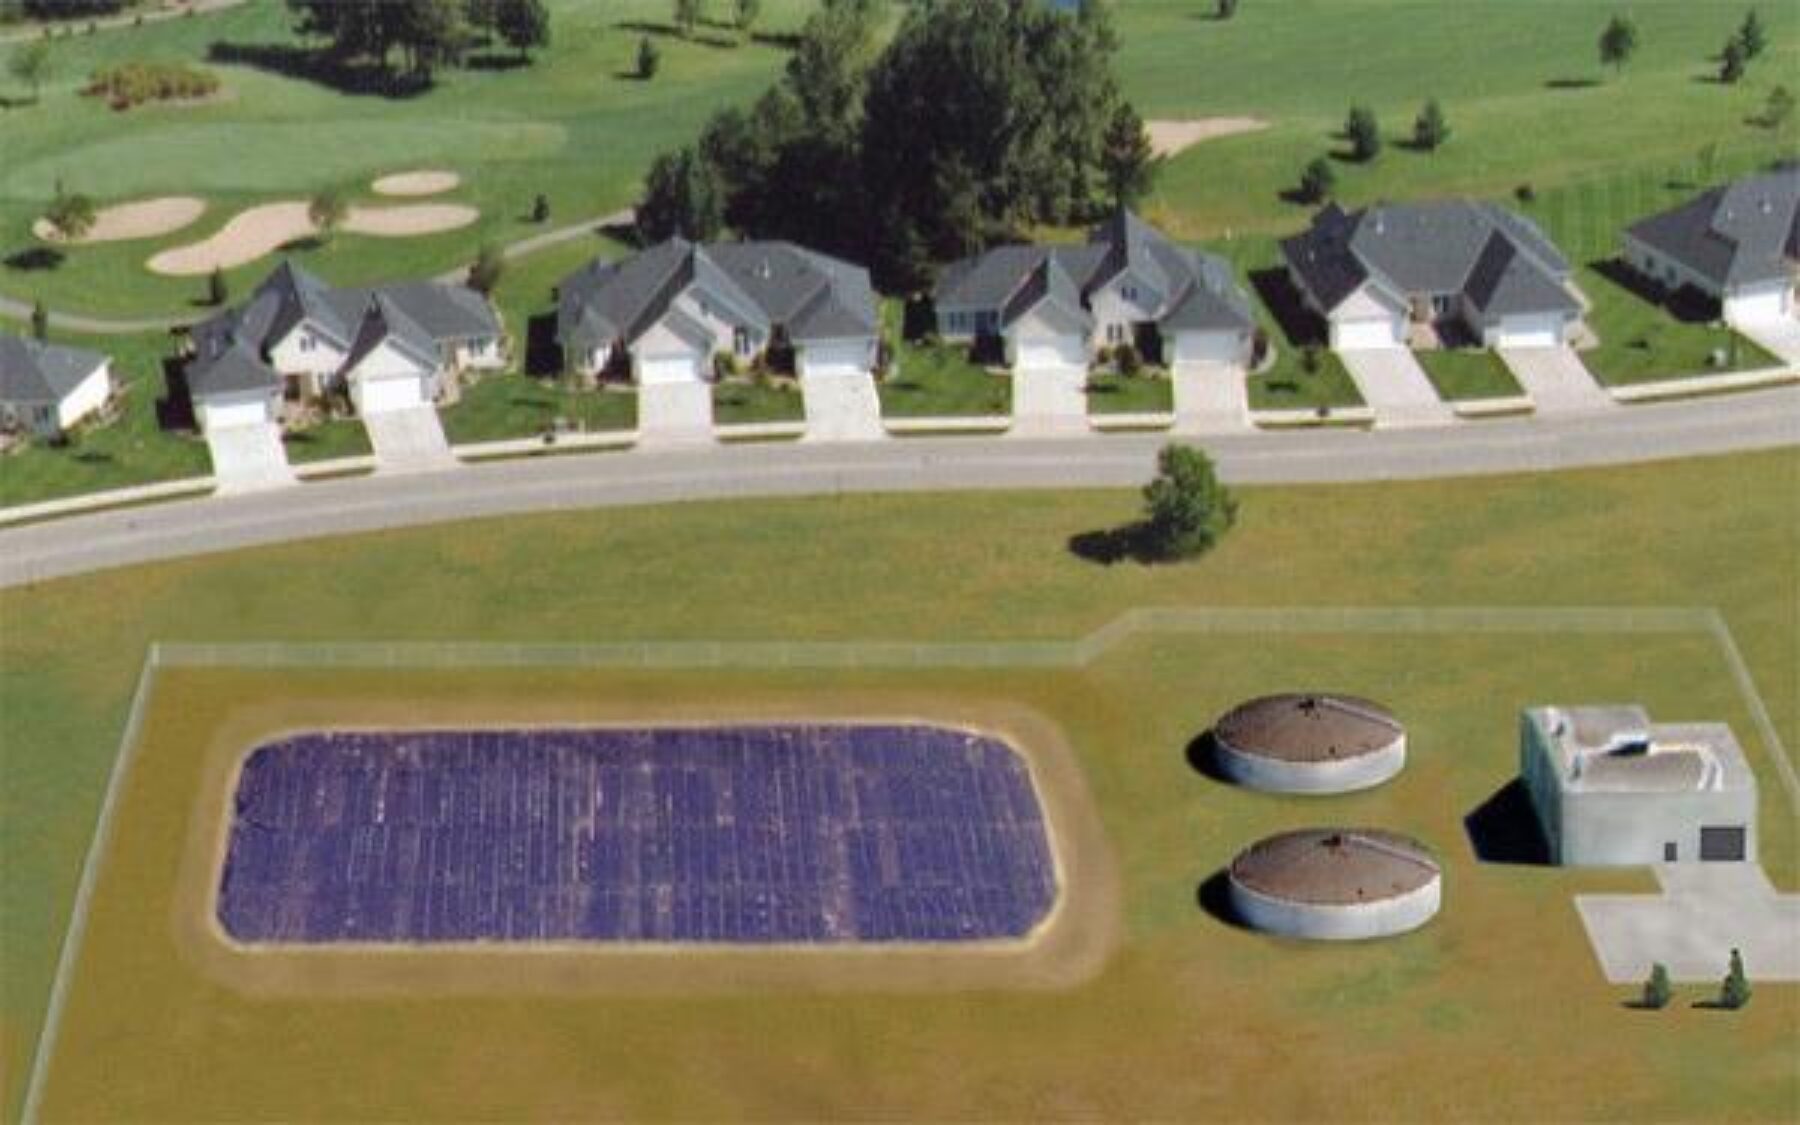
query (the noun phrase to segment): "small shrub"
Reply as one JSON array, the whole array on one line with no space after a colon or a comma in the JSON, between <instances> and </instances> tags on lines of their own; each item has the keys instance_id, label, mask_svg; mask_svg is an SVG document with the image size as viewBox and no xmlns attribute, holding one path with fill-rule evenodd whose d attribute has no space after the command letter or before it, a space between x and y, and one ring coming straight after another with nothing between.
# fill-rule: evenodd
<instances>
[{"instance_id":1,"label":"small shrub","mask_svg":"<svg viewBox=\"0 0 1800 1125\"><path fill-rule=\"evenodd\" d=\"M1130 343L1121 343L1114 351L1113 356L1114 364L1120 373L1127 376L1133 376L1139 373L1142 367L1142 358L1137 347Z\"/></svg>"},{"instance_id":2,"label":"small shrub","mask_svg":"<svg viewBox=\"0 0 1800 1125\"><path fill-rule=\"evenodd\" d=\"M660 51L649 36L640 38L636 58L637 75L640 80L648 80L654 77L660 65Z\"/></svg>"},{"instance_id":3,"label":"small shrub","mask_svg":"<svg viewBox=\"0 0 1800 1125\"><path fill-rule=\"evenodd\" d=\"M1728 972L1722 983L1718 1004L1727 1010L1737 1010L1746 1006L1751 998L1751 989L1744 967L1740 951L1735 948L1731 950Z\"/></svg>"},{"instance_id":4,"label":"small shrub","mask_svg":"<svg viewBox=\"0 0 1800 1125\"><path fill-rule=\"evenodd\" d=\"M550 204L546 195L539 192L535 198L531 214L532 221L536 223L545 223L549 218L551 213Z\"/></svg>"},{"instance_id":5,"label":"small shrub","mask_svg":"<svg viewBox=\"0 0 1800 1125\"><path fill-rule=\"evenodd\" d=\"M216 93L220 84L217 75L209 70L176 63L152 63L132 62L105 68L92 73L84 94L104 98L114 109L122 109L152 101L204 98Z\"/></svg>"},{"instance_id":6,"label":"small shrub","mask_svg":"<svg viewBox=\"0 0 1800 1125\"><path fill-rule=\"evenodd\" d=\"M1306 203L1318 203L1329 197L1336 188L1336 175L1329 160L1324 157L1317 157L1307 164L1302 172L1299 188L1299 198Z\"/></svg>"},{"instance_id":7,"label":"small shrub","mask_svg":"<svg viewBox=\"0 0 1800 1125\"><path fill-rule=\"evenodd\" d=\"M1320 348L1316 345L1308 345L1303 348L1301 355L1301 368L1307 375L1315 375L1319 373L1322 363L1320 356Z\"/></svg>"},{"instance_id":8,"label":"small shrub","mask_svg":"<svg viewBox=\"0 0 1800 1125\"><path fill-rule=\"evenodd\" d=\"M1515 188L1514 195L1519 202L1528 204L1536 201L1536 194L1535 189L1531 183L1527 182L1519 185Z\"/></svg>"},{"instance_id":9,"label":"small shrub","mask_svg":"<svg viewBox=\"0 0 1800 1125\"><path fill-rule=\"evenodd\" d=\"M1640 1005L1646 1009L1659 1010L1665 1008L1670 1002L1672 993L1670 980L1666 967L1659 962L1653 965L1651 972L1644 985Z\"/></svg>"}]
</instances>

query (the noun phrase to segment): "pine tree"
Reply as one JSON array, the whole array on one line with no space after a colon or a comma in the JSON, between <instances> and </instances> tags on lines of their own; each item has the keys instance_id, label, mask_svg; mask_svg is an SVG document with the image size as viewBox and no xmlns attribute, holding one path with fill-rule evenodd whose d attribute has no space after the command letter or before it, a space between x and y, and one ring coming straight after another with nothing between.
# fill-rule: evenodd
<instances>
[{"instance_id":1,"label":"pine tree","mask_svg":"<svg viewBox=\"0 0 1800 1125\"><path fill-rule=\"evenodd\" d=\"M504 257L498 248L491 244L483 244L470 268L467 283L469 288L485 295L490 295L497 286L504 272Z\"/></svg>"},{"instance_id":2,"label":"pine tree","mask_svg":"<svg viewBox=\"0 0 1800 1125\"><path fill-rule=\"evenodd\" d=\"M42 300L38 298L33 305L31 315L31 329L33 337L40 342L47 340L49 324L49 316L48 311Z\"/></svg>"},{"instance_id":3,"label":"pine tree","mask_svg":"<svg viewBox=\"0 0 1800 1125\"><path fill-rule=\"evenodd\" d=\"M216 307L224 305L229 298L229 293L226 279L220 267L215 267L209 276L208 283L208 300L211 305Z\"/></svg>"},{"instance_id":4,"label":"pine tree","mask_svg":"<svg viewBox=\"0 0 1800 1125\"><path fill-rule=\"evenodd\" d=\"M1329 197L1334 191L1336 184L1335 172L1329 160L1324 156L1314 158L1302 171L1299 194L1303 201L1309 203L1318 203Z\"/></svg>"},{"instance_id":5,"label":"pine tree","mask_svg":"<svg viewBox=\"0 0 1800 1125\"><path fill-rule=\"evenodd\" d=\"M1661 1010L1669 1004L1672 992L1670 980L1666 967L1661 962L1653 964L1651 972L1643 987L1641 1006L1648 1009Z\"/></svg>"},{"instance_id":6,"label":"pine tree","mask_svg":"<svg viewBox=\"0 0 1800 1125\"><path fill-rule=\"evenodd\" d=\"M1756 10L1752 9L1747 12L1737 34L1736 41L1741 45L1746 61L1756 58L1763 52L1767 45L1767 35Z\"/></svg>"},{"instance_id":7,"label":"pine tree","mask_svg":"<svg viewBox=\"0 0 1800 1125\"><path fill-rule=\"evenodd\" d=\"M1142 120L1130 104L1121 102L1106 130L1101 158L1101 166L1112 200L1118 207L1133 207L1149 191L1154 167L1154 153Z\"/></svg>"},{"instance_id":8,"label":"pine tree","mask_svg":"<svg viewBox=\"0 0 1800 1125\"><path fill-rule=\"evenodd\" d=\"M534 223L543 223L547 221L552 213L549 201L545 194L539 193L535 197L531 213L531 218Z\"/></svg>"},{"instance_id":9,"label":"pine tree","mask_svg":"<svg viewBox=\"0 0 1800 1125\"><path fill-rule=\"evenodd\" d=\"M1417 148L1424 151L1435 151L1450 137L1450 129L1438 101L1435 98L1427 101L1414 123L1414 143Z\"/></svg>"},{"instance_id":10,"label":"pine tree","mask_svg":"<svg viewBox=\"0 0 1800 1125\"><path fill-rule=\"evenodd\" d=\"M1349 112L1345 126L1345 132L1351 144L1352 154L1356 160L1365 162L1372 159L1379 153L1381 146L1380 132L1377 120L1372 110L1363 106L1354 106Z\"/></svg>"},{"instance_id":11,"label":"pine tree","mask_svg":"<svg viewBox=\"0 0 1800 1125\"><path fill-rule=\"evenodd\" d=\"M1638 37L1635 24L1627 18L1615 14L1601 33L1598 45L1600 61L1605 65L1611 65L1615 70L1615 74L1622 72L1622 68L1634 52L1638 44Z\"/></svg>"},{"instance_id":12,"label":"pine tree","mask_svg":"<svg viewBox=\"0 0 1800 1125\"><path fill-rule=\"evenodd\" d=\"M636 58L637 77L641 80L648 80L654 77L658 69L660 60L660 52L652 40L647 36L640 38Z\"/></svg>"},{"instance_id":13,"label":"pine tree","mask_svg":"<svg viewBox=\"0 0 1800 1125\"><path fill-rule=\"evenodd\" d=\"M1721 1007L1731 1010L1738 1010L1747 1005L1751 997L1751 987L1746 975L1740 951L1735 948L1731 950L1728 972L1722 983L1719 1003Z\"/></svg>"}]
</instances>

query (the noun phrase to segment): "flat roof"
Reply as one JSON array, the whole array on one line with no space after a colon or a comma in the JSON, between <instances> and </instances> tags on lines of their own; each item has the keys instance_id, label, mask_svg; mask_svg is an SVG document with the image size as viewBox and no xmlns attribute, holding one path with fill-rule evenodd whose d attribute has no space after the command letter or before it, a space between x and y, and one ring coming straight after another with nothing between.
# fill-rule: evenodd
<instances>
[{"instance_id":1,"label":"flat roof","mask_svg":"<svg viewBox=\"0 0 1800 1125\"><path fill-rule=\"evenodd\" d=\"M1528 709L1527 716L1543 732L1561 787L1568 791L1658 793L1754 790L1754 777L1729 726L1723 723L1653 724L1646 709L1633 703L1603 705L1547 706Z\"/></svg>"}]
</instances>

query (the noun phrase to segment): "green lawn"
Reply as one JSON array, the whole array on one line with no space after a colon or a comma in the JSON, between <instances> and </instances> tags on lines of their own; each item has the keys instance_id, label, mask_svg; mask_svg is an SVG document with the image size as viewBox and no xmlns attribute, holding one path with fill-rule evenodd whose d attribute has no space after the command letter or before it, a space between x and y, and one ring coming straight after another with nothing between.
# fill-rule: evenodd
<instances>
[{"instance_id":1,"label":"green lawn","mask_svg":"<svg viewBox=\"0 0 1800 1125\"><path fill-rule=\"evenodd\" d=\"M1253 374L1247 379L1249 403L1252 410L1284 410L1355 407L1364 404L1361 395L1338 356L1331 351L1322 349L1316 353L1318 365L1316 371L1307 372L1302 354L1290 348L1280 353L1274 366L1266 372Z\"/></svg>"},{"instance_id":2,"label":"green lawn","mask_svg":"<svg viewBox=\"0 0 1800 1125\"><path fill-rule=\"evenodd\" d=\"M111 354L115 378L122 390L122 413L111 421L79 429L71 443L60 447L31 440L23 449L0 455L0 506L26 504L89 492L205 475L211 471L205 444L196 436L163 432L158 425L156 403L165 393L161 360L169 351L169 339L161 334L98 337L56 332L53 341Z\"/></svg>"},{"instance_id":3,"label":"green lawn","mask_svg":"<svg viewBox=\"0 0 1800 1125\"><path fill-rule=\"evenodd\" d=\"M371 447L367 432L360 420L355 418L338 418L288 433L283 440L289 463L302 464L370 454Z\"/></svg>"},{"instance_id":4,"label":"green lawn","mask_svg":"<svg viewBox=\"0 0 1800 1125\"><path fill-rule=\"evenodd\" d=\"M994 374L970 361L967 346L907 341L902 330L902 302L891 298L882 301L881 313L887 338L895 344L895 366L877 385L884 417L980 416L1011 415L1011 385L1008 377Z\"/></svg>"},{"instance_id":5,"label":"green lawn","mask_svg":"<svg viewBox=\"0 0 1800 1125\"><path fill-rule=\"evenodd\" d=\"M1173 410L1172 382L1166 373L1145 372L1138 375L1098 374L1091 376L1087 384L1088 408L1090 413L1099 414L1133 413L1167 413Z\"/></svg>"},{"instance_id":6,"label":"green lawn","mask_svg":"<svg viewBox=\"0 0 1800 1125\"><path fill-rule=\"evenodd\" d=\"M785 998L780 1019L765 996L622 1001L615 996L488 1002L483 1013L537 1027L471 1054L487 1018L456 1019L445 1004L312 1006L275 1025L258 1003L223 1030L204 1007L146 1009L175 1039L232 1054L239 1030L306 1045L261 1088L322 1109L417 1086L299 1081L341 1038L298 1031L354 1022L432 1074L426 1057L494 1057L500 1082L455 1082L478 1099L521 1088L518 1051L545 1067L565 1105L606 1105L623 1117L721 1117L749 1107L768 1117L995 1115L1039 1119L1105 1106L1104 1117L1317 1117L1341 1108L1431 1118L1453 1078L1462 1112L1505 1118L1695 1118L1727 1105L1751 1118L1778 1118L1796 1094L1788 1047L1799 992L1766 984L1741 1016L1678 1009L1648 1020L1599 979L1568 895L1584 886L1650 887L1642 873L1603 877L1473 864L1459 819L1514 770L1512 711L1524 702L1570 692L1642 699L1673 719L1727 718L1754 753L1765 753L1718 652L1702 639L1575 637L1553 642L1486 636L1374 645L1337 638L1134 642L1084 673L921 673L920 690L995 690L1056 714L1080 753L1126 880L1125 944L1101 978L1067 993ZM1800 745L1800 599L1795 508L1800 456L1781 451L1589 472L1314 488L1244 488L1239 524L1213 555L1183 567L1096 566L1067 550L1069 537L1134 518L1139 500L1128 491L862 496L689 504L490 520L208 556L0 592L0 693L8 766L0 776L0 889L6 940L0 1046L8 1105L16 1106L85 848L145 647L151 640L962 640L1078 637L1130 607L1200 605L1717 605L1789 746ZM1421 831L1445 857L1452 882L1443 919L1416 939L1328 951L1266 941L1211 923L1193 907L1194 885L1255 833L1308 822L1319 808L1234 794L1188 772L1180 746L1235 696L1290 683L1298 668L1306 681L1361 689L1404 706L1417 752L1402 778L1338 810ZM1783 888L1796 879L1792 812L1770 774L1762 787L1764 856ZM1249 1037L1281 1048L1195 1071L1194 1056L1230 1057ZM598 689L666 698L667 678L598 684ZM209 1105L245 1087L196 1079L186 1084ZM1608 1053L1642 1073L1622 1092ZM665 1080L704 1058L707 1082ZM1043 1100L1042 1074L1057 1074L1055 1106ZM168 939L162 925L143 929L146 950ZM108 1035L138 1026L120 1009ZM622 1056L617 1030L643 1031ZM199 1067L205 1054L162 1054ZM1385 1074L1377 1094L1357 1078Z\"/></svg>"},{"instance_id":7,"label":"green lawn","mask_svg":"<svg viewBox=\"0 0 1800 1125\"><path fill-rule=\"evenodd\" d=\"M754 382L734 380L715 384L712 392L715 424L761 423L799 421L804 418L804 401L797 382L759 384Z\"/></svg>"},{"instance_id":8,"label":"green lawn","mask_svg":"<svg viewBox=\"0 0 1800 1125\"><path fill-rule=\"evenodd\" d=\"M1441 397L1448 401L1491 399L1517 396L1524 393L1517 381L1497 355L1491 350L1472 348L1415 351L1414 355Z\"/></svg>"},{"instance_id":9,"label":"green lawn","mask_svg":"<svg viewBox=\"0 0 1800 1125\"><path fill-rule=\"evenodd\" d=\"M636 427L636 396L635 391L566 389L562 382L520 375L491 374L463 390L461 402L439 411L446 434L452 445L539 436L562 418L581 430L628 430Z\"/></svg>"}]
</instances>

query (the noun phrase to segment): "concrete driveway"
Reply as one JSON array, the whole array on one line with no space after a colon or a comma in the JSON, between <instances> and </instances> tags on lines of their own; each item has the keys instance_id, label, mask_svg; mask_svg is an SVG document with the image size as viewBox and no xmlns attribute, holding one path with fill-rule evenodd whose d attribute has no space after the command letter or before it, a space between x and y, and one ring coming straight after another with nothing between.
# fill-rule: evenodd
<instances>
[{"instance_id":1,"label":"concrete driveway","mask_svg":"<svg viewBox=\"0 0 1800 1125\"><path fill-rule=\"evenodd\" d=\"M1572 347L1558 347L1497 349L1500 358L1517 379L1540 413L1562 413L1612 409L1616 404L1590 373Z\"/></svg>"},{"instance_id":2,"label":"concrete driveway","mask_svg":"<svg viewBox=\"0 0 1800 1125\"><path fill-rule=\"evenodd\" d=\"M1789 365L1800 365L1800 319L1790 318L1760 322L1749 322L1733 326L1741 333L1777 356Z\"/></svg>"},{"instance_id":3,"label":"concrete driveway","mask_svg":"<svg viewBox=\"0 0 1800 1125\"><path fill-rule=\"evenodd\" d=\"M1741 949L1750 981L1800 981L1800 895L1778 894L1757 863L1694 863L1657 866L1654 871L1663 892L1659 895L1577 895L1576 905L1607 980L1618 985L1646 980L1653 963L1663 963L1677 981L1718 981L1725 975L1730 949Z\"/></svg>"},{"instance_id":4,"label":"concrete driveway","mask_svg":"<svg viewBox=\"0 0 1800 1125\"><path fill-rule=\"evenodd\" d=\"M1017 436L1040 436L1088 432L1086 385L1088 374L1086 368L1073 366L1044 366L1016 369L1013 373L1013 422L1010 433Z\"/></svg>"},{"instance_id":5,"label":"concrete driveway","mask_svg":"<svg viewBox=\"0 0 1800 1125\"><path fill-rule=\"evenodd\" d=\"M867 373L808 375L801 380L806 426L803 441L870 441L884 438L880 401L872 376Z\"/></svg>"},{"instance_id":6,"label":"concrete driveway","mask_svg":"<svg viewBox=\"0 0 1800 1125\"><path fill-rule=\"evenodd\" d=\"M638 429L640 445L704 443L714 441L712 386L702 382L652 383L640 386L638 393Z\"/></svg>"},{"instance_id":7,"label":"concrete driveway","mask_svg":"<svg viewBox=\"0 0 1800 1125\"><path fill-rule=\"evenodd\" d=\"M1251 429L1245 370L1241 365L1218 362L1197 362L1176 364L1171 372L1175 418L1174 432L1188 434L1242 432Z\"/></svg>"},{"instance_id":8,"label":"concrete driveway","mask_svg":"<svg viewBox=\"0 0 1800 1125\"><path fill-rule=\"evenodd\" d=\"M1340 358L1374 416L1378 429L1447 424L1454 420L1453 409L1441 400L1429 379L1409 349L1396 347L1346 350L1339 352Z\"/></svg>"},{"instance_id":9,"label":"concrete driveway","mask_svg":"<svg viewBox=\"0 0 1800 1125\"><path fill-rule=\"evenodd\" d=\"M219 493L224 494L257 491L296 483L296 478L287 460L279 426L273 422L218 426L207 431L206 437Z\"/></svg>"},{"instance_id":10,"label":"concrete driveway","mask_svg":"<svg viewBox=\"0 0 1800 1125\"><path fill-rule=\"evenodd\" d=\"M454 467L458 462L451 452L435 408L427 405L367 413L363 419L379 472L418 472Z\"/></svg>"}]
</instances>

